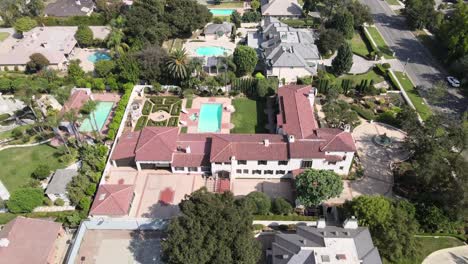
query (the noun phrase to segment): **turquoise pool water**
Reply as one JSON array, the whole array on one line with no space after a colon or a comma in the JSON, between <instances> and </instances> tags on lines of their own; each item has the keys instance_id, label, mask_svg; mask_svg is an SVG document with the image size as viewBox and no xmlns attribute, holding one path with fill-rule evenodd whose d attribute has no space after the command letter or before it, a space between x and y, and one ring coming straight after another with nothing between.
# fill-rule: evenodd
<instances>
[{"instance_id":1,"label":"turquoise pool water","mask_svg":"<svg viewBox=\"0 0 468 264\"><path fill-rule=\"evenodd\" d=\"M219 132L221 128L222 110L222 104L213 104L209 103L207 104L202 104L200 112L199 120L198 125L198 132Z\"/></svg>"},{"instance_id":2,"label":"turquoise pool water","mask_svg":"<svg viewBox=\"0 0 468 264\"><path fill-rule=\"evenodd\" d=\"M110 60L111 58L112 57L108 54L103 52L100 52L98 51L89 56L88 59L90 62L95 63L98 61L105 60Z\"/></svg>"},{"instance_id":3,"label":"turquoise pool water","mask_svg":"<svg viewBox=\"0 0 468 264\"><path fill-rule=\"evenodd\" d=\"M222 47L212 46L203 46L205 47L200 47L195 50L196 54L199 56L209 56L207 57L214 56L220 56L227 52L228 50Z\"/></svg>"},{"instance_id":4,"label":"turquoise pool water","mask_svg":"<svg viewBox=\"0 0 468 264\"><path fill-rule=\"evenodd\" d=\"M112 109L114 103L112 102L102 102L102 101L97 103L97 105L96 110L92 113L91 114L91 121L90 118L86 118L82 123L79 129L80 132L90 132L95 131L95 124L96 121L99 131L102 130L103 127ZM94 121L93 115L94 117L95 115L95 122Z\"/></svg>"},{"instance_id":5,"label":"turquoise pool water","mask_svg":"<svg viewBox=\"0 0 468 264\"><path fill-rule=\"evenodd\" d=\"M210 9L209 11L215 16L230 16L234 11L234 9Z\"/></svg>"}]
</instances>

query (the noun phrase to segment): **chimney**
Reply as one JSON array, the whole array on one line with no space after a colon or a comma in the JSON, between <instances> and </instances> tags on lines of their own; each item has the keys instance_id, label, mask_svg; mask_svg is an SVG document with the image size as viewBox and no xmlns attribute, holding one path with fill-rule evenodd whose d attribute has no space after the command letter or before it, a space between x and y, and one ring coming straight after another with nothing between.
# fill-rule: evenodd
<instances>
[{"instance_id":1,"label":"chimney","mask_svg":"<svg viewBox=\"0 0 468 264\"><path fill-rule=\"evenodd\" d=\"M190 146L187 146L185 150L186 153L191 153L191 149Z\"/></svg>"},{"instance_id":2,"label":"chimney","mask_svg":"<svg viewBox=\"0 0 468 264\"><path fill-rule=\"evenodd\" d=\"M352 217L345 220L343 224L343 228L348 229L357 229L358 227L358 223L357 219L353 216Z\"/></svg>"},{"instance_id":3,"label":"chimney","mask_svg":"<svg viewBox=\"0 0 468 264\"><path fill-rule=\"evenodd\" d=\"M326 227L326 223L324 218L320 218L317 222L317 228L324 228Z\"/></svg>"},{"instance_id":4,"label":"chimney","mask_svg":"<svg viewBox=\"0 0 468 264\"><path fill-rule=\"evenodd\" d=\"M269 139L264 139L264 145L265 147L269 147L270 144Z\"/></svg>"},{"instance_id":5,"label":"chimney","mask_svg":"<svg viewBox=\"0 0 468 264\"><path fill-rule=\"evenodd\" d=\"M294 143L295 142L295 138L294 135L288 135L288 142L290 143Z\"/></svg>"},{"instance_id":6,"label":"chimney","mask_svg":"<svg viewBox=\"0 0 468 264\"><path fill-rule=\"evenodd\" d=\"M3 238L1 239L0 240L0 248L4 248L8 247L10 242L8 238Z\"/></svg>"},{"instance_id":7,"label":"chimney","mask_svg":"<svg viewBox=\"0 0 468 264\"><path fill-rule=\"evenodd\" d=\"M348 132L349 134L351 127L349 124L345 124L344 127L344 132Z\"/></svg>"},{"instance_id":8,"label":"chimney","mask_svg":"<svg viewBox=\"0 0 468 264\"><path fill-rule=\"evenodd\" d=\"M78 4L80 7L81 3L80 0L76 0L75 2L77 6Z\"/></svg>"}]
</instances>

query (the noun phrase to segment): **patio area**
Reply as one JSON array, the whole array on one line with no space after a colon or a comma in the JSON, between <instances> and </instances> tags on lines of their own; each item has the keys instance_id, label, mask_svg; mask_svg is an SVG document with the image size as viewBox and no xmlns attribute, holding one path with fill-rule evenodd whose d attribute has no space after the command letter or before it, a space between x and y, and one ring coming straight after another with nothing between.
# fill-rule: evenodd
<instances>
[{"instance_id":1,"label":"patio area","mask_svg":"<svg viewBox=\"0 0 468 264\"><path fill-rule=\"evenodd\" d=\"M108 50L104 49L97 49L79 48L75 48L71 56L70 60L74 60L79 59L80 61L80 65L83 69L84 71L88 72L92 72L94 69L94 62L93 62L89 59L90 57L91 56L97 52L100 53L108 53Z\"/></svg>"},{"instance_id":2,"label":"patio area","mask_svg":"<svg viewBox=\"0 0 468 264\"><path fill-rule=\"evenodd\" d=\"M222 104L222 110L220 130L219 133L228 134L234 126L231 122L231 115L235 110L231 103L231 99L222 97L198 97L193 99L192 107L190 109L186 109L186 114L183 110L180 115L180 120L182 124L187 127L187 133L199 133L199 129L200 111L203 104Z\"/></svg>"}]
</instances>

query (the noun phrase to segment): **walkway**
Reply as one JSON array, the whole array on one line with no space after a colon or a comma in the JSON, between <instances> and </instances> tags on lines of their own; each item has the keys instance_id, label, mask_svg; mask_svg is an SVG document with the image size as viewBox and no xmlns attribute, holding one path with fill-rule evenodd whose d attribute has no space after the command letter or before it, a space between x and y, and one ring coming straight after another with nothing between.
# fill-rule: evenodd
<instances>
[{"instance_id":1,"label":"walkway","mask_svg":"<svg viewBox=\"0 0 468 264\"><path fill-rule=\"evenodd\" d=\"M361 74L366 72L370 70L374 65L378 64L389 63L394 71L404 71L404 68L400 61L396 59L382 59L377 61L369 60L366 59L360 56L353 54L353 64L350 71L349 70L349 74ZM323 60L322 63L327 66L331 66L332 61L336 56L336 52L332 57Z\"/></svg>"},{"instance_id":2,"label":"walkway","mask_svg":"<svg viewBox=\"0 0 468 264\"><path fill-rule=\"evenodd\" d=\"M439 250L432 253L427 257L426 257L422 263L423 264L442 264L440 263L449 264L467 264L468 262L468 245L463 246L444 249Z\"/></svg>"}]
</instances>

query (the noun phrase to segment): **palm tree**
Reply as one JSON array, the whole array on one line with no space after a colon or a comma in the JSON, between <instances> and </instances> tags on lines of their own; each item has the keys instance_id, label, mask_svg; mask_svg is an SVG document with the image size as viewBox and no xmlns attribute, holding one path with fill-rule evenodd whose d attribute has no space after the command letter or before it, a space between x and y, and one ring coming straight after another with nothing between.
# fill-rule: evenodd
<instances>
[{"instance_id":1,"label":"palm tree","mask_svg":"<svg viewBox=\"0 0 468 264\"><path fill-rule=\"evenodd\" d=\"M77 111L75 109L71 109L65 113L63 117L63 118L70 123L72 131L72 132L75 136L76 139L79 146L81 146L81 138L79 133L76 127L76 124L78 121L79 120Z\"/></svg>"},{"instance_id":2,"label":"palm tree","mask_svg":"<svg viewBox=\"0 0 468 264\"><path fill-rule=\"evenodd\" d=\"M166 63L166 66L168 70L170 75L174 78L178 80L182 80L186 78L187 78L188 74L187 68L188 64L188 57L186 52L185 49L176 49L175 51L171 53Z\"/></svg>"},{"instance_id":3,"label":"palm tree","mask_svg":"<svg viewBox=\"0 0 468 264\"><path fill-rule=\"evenodd\" d=\"M110 49L112 54L115 55L115 54L119 55L129 50L129 45L122 41L124 34L121 29L116 28L112 28L112 30L108 37L107 43L106 44L109 49Z\"/></svg>"},{"instance_id":4,"label":"palm tree","mask_svg":"<svg viewBox=\"0 0 468 264\"><path fill-rule=\"evenodd\" d=\"M188 66L189 71L193 74L193 72L198 79L199 79L201 73L203 68L203 60L200 58L194 57L196 58L193 58L189 61Z\"/></svg>"},{"instance_id":5,"label":"palm tree","mask_svg":"<svg viewBox=\"0 0 468 264\"><path fill-rule=\"evenodd\" d=\"M94 113L97 108L97 102L92 100L88 100L82 107L81 109L81 113L85 114L89 119L92 127L96 134L100 136L100 133L99 128L97 124L96 118Z\"/></svg>"},{"instance_id":6,"label":"palm tree","mask_svg":"<svg viewBox=\"0 0 468 264\"><path fill-rule=\"evenodd\" d=\"M52 113L54 114L48 116L47 119L47 123L52 129L55 135L59 137L61 140L63 142L68 154L71 154L71 152L68 146L68 143L61 133L60 133L58 128L60 123L60 120L57 114L56 113Z\"/></svg>"}]
</instances>

